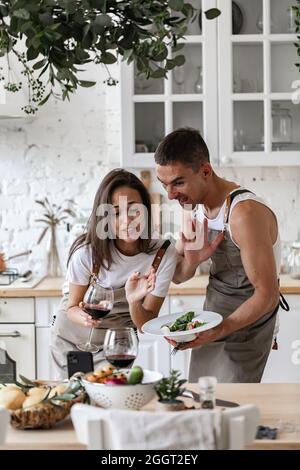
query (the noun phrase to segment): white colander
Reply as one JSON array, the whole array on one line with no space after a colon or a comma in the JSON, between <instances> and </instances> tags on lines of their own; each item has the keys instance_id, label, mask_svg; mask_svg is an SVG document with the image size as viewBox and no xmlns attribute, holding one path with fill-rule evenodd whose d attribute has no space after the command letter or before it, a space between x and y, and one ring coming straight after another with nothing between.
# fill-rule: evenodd
<instances>
[{"instance_id":1,"label":"white colander","mask_svg":"<svg viewBox=\"0 0 300 470\"><path fill-rule=\"evenodd\" d=\"M154 371L144 369L144 375L142 383L134 385L116 385L102 384L90 382L84 378L82 378L82 382L88 395L93 403L104 408L130 409L137 410L144 406L154 398L156 393L154 386L164 377L161 373ZM124 371L125 374L130 372L129 371Z\"/></svg>"}]
</instances>

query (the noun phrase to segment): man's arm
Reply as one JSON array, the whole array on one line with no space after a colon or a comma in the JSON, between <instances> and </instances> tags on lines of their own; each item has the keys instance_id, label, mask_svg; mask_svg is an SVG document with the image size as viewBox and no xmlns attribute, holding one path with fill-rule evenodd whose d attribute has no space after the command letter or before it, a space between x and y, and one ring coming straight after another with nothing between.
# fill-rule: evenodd
<instances>
[{"instance_id":1,"label":"man's arm","mask_svg":"<svg viewBox=\"0 0 300 470\"><path fill-rule=\"evenodd\" d=\"M233 211L231 218L231 230L233 238L240 248L241 258L245 271L250 282L254 288L254 294L230 315L217 327L199 334L198 338L182 347L181 349L186 349L196 347L222 338L253 323L267 313L275 309L279 301L279 292L275 260L273 251L272 228L275 222L274 217L270 211L261 204L251 201L246 201L236 206Z\"/></svg>"},{"instance_id":2,"label":"man's arm","mask_svg":"<svg viewBox=\"0 0 300 470\"><path fill-rule=\"evenodd\" d=\"M255 290L252 296L245 302L231 315L224 322L227 334L247 326L253 323L267 313L275 309L279 301L279 291L275 259L273 249L272 230L272 226L276 222L273 215L269 209L259 203L251 201L238 204L234 210L232 215L231 228L233 238L240 248L241 257L244 268L248 278Z\"/></svg>"}]
</instances>

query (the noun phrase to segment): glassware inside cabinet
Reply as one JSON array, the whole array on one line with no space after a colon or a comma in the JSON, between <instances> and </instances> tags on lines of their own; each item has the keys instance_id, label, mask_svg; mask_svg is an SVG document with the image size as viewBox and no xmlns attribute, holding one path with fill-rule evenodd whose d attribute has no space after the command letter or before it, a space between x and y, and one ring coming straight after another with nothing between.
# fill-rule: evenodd
<instances>
[{"instance_id":1,"label":"glassware inside cabinet","mask_svg":"<svg viewBox=\"0 0 300 470\"><path fill-rule=\"evenodd\" d=\"M270 3L272 18L277 20L272 22L271 27L271 34L291 34L295 33L295 12L291 7L297 3L293 0L270 0Z\"/></svg>"},{"instance_id":2,"label":"glassware inside cabinet","mask_svg":"<svg viewBox=\"0 0 300 470\"><path fill-rule=\"evenodd\" d=\"M264 151L264 141L262 125L264 113L263 101L236 101L233 108L234 114L233 118L234 138L234 151ZM261 115L261 119L257 118Z\"/></svg>"},{"instance_id":3,"label":"glassware inside cabinet","mask_svg":"<svg viewBox=\"0 0 300 470\"><path fill-rule=\"evenodd\" d=\"M300 151L300 106L294 104L290 101L272 101L272 147L273 151Z\"/></svg>"},{"instance_id":4,"label":"glassware inside cabinet","mask_svg":"<svg viewBox=\"0 0 300 470\"><path fill-rule=\"evenodd\" d=\"M260 43L256 44L239 44L233 46L233 93L257 93L263 91L263 45Z\"/></svg>"},{"instance_id":5,"label":"glassware inside cabinet","mask_svg":"<svg viewBox=\"0 0 300 470\"><path fill-rule=\"evenodd\" d=\"M183 66L179 67L175 67L172 71L172 94L195 94L195 83L198 79L199 68L197 67L202 67L202 44L186 44L184 49L184 53L186 61Z\"/></svg>"},{"instance_id":6,"label":"glassware inside cabinet","mask_svg":"<svg viewBox=\"0 0 300 470\"><path fill-rule=\"evenodd\" d=\"M258 34L262 33L263 24L262 9L262 0L240 0L236 1L232 1L232 34Z\"/></svg>"}]
</instances>

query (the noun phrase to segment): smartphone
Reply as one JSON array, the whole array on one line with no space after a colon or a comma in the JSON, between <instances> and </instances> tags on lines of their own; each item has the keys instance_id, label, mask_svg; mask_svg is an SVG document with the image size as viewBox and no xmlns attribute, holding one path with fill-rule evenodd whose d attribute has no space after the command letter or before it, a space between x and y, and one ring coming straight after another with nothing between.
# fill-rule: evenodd
<instances>
[{"instance_id":1,"label":"smartphone","mask_svg":"<svg viewBox=\"0 0 300 470\"><path fill-rule=\"evenodd\" d=\"M88 372L93 372L94 368L93 356L91 352L77 351L68 351L67 354L67 359L68 377L70 378L74 373L79 372L87 373Z\"/></svg>"}]
</instances>

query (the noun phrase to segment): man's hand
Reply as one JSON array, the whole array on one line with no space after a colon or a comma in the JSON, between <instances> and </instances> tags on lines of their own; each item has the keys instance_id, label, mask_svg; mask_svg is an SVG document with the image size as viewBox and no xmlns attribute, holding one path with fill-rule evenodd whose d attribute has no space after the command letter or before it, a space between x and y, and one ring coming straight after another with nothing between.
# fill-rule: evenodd
<instances>
[{"instance_id":1,"label":"man's hand","mask_svg":"<svg viewBox=\"0 0 300 470\"><path fill-rule=\"evenodd\" d=\"M190 238L188 238L181 232L181 238L183 250L184 258L187 263L191 265L198 265L203 262L210 258L219 245L224 239L224 233L222 232L216 236L212 242L209 242L208 237L208 221L205 217L203 225L193 219L192 225L193 231Z\"/></svg>"},{"instance_id":2,"label":"man's hand","mask_svg":"<svg viewBox=\"0 0 300 470\"><path fill-rule=\"evenodd\" d=\"M189 342L183 343L179 343L180 344L179 349L180 351L188 349L194 349L206 344L213 342L219 339L220 339L226 335L221 326L221 325L216 327L198 334L194 333L198 336L195 340ZM178 344L177 342L167 337L164 338L173 346L176 347Z\"/></svg>"},{"instance_id":3,"label":"man's hand","mask_svg":"<svg viewBox=\"0 0 300 470\"><path fill-rule=\"evenodd\" d=\"M127 301L130 303L133 303L141 300L145 298L147 294L148 294L154 290L156 280L156 276L154 268L151 268L149 272L143 275L138 272L134 272L128 279L126 282L125 287Z\"/></svg>"}]
</instances>

